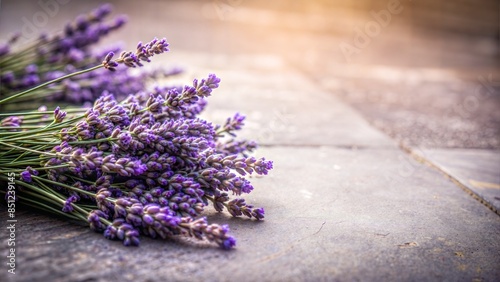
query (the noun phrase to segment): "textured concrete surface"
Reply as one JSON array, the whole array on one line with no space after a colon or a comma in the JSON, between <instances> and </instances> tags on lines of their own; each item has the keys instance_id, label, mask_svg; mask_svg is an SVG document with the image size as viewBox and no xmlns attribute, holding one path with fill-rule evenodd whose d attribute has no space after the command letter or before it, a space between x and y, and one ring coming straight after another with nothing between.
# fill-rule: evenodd
<instances>
[{"instance_id":1,"label":"textured concrete surface","mask_svg":"<svg viewBox=\"0 0 500 282\"><path fill-rule=\"evenodd\" d=\"M469 71L454 71L459 74L454 74L453 70L415 69L379 66L370 68L359 67L352 70L358 69L357 76L347 72L332 71L319 73L309 72L317 81L343 101L348 103L363 114L371 124L396 140L413 147L444 148L500 149L500 112L496 109L500 108L500 72L484 69Z\"/></svg>"},{"instance_id":2,"label":"textured concrete surface","mask_svg":"<svg viewBox=\"0 0 500 282\"><path fill-rule=\"evenodd\" d=\"M213 71L222 77L224 90L214 96L209 107L213 110L208 119L222 121L236 110L248 115L247 130L241 136L255 139L264 145L300 145L309 146L330 145L350 147L355 146L361 147L374 146L381 147L394 146L395 142L368 124L360 115L355 113L352 109L343 105L339 100L320 89L305 77L284 67L285 68L268 71L254 71L220 70L215 67Z\"/></svg>"},{"instance_id":3,"label":"textured concrete surface","mask_svg":"<svg viewBox=\"0 0 500 282\"><path fill-rule=\"evenodd\" d=\"M478 36L474 41L455 35L445 37L425 36L413 30L412 17L433 2L421 1L413 11L410 5L355 59L355 63L402 64L412 67L432 65L427 69L416 69L400 73L401 68L339 64L345 61L337 46L340 42L351 39L354 27L365 24L370 19L368 11L356 10L358 4L345 2L322 9L312 4L307 7L312 16L303 19L300 2L286 7L256 1L226 1L235 4L220 18L213 1L145 1L138 10L131 1L120 1L115 4L118 13L129 13L132 22L126 29L108 39L107 44L123 39L131 49L136 41L166 35L171 43L172 51L154 63L186 67L187 73L177 79L184 83L213 71L222 78L221 88L210 99L205 118L219 123L237 111L249 116L243 136L255 139L263 145L256 154L274 160L275 168L268 177L251 179L256 189L246 198L249 203L266 208L266 219L261 222L238 219L207 209L209 221L229 224L238 242L236 249L228 252L211 246L177 238L165 241L143 238L139 248L126 248L119 242L109 241L83 226L24 209L18 210L18 235L17 274L13 276L0 269L0 281L364 281L498 281L500 274L500 217L461 189L436 169L415 160L397 146L398 138L392 139L374 128L374 119L363 110L359 113L344 102L338 90L348 91L350 95L370 95L357 90L386 91L378 82L405 83L408 91L428 80L441 83L458 80L453 72L431 70L437 60L444 65L492 67L490 40ZM435 164L448 168L450 174L484 182L494 181L476 175L495 175L495 160L491 165L476 151L459 152L433 151ZM2 1L0 35L22 25L22 16L30 17L40 9L35 2ZM48 23L47 30L59 30L65 20L95 6L99 1L73 1ZM463 21L470 34L476 27L488 36L491 27L480 21L477 26ZM0 205L0 229L4 230L6 219L5 207ZM441 15L431 14L422 22L437 23ZM452 9L476 11L483 8L466 9L462 3ZM386 3L381 2L368 9L382 9ZM8 233L1 231L0 241L4 243ZM465 156L470 166L460 166ZM7 251L2 243L2 258ZM423 95L432 101L433 95ZM449 53L448 43L454 47Z\"/></svg>"},{"instance_id":4,"label":"textured concrete surface","mask_svg":"<svg viewBox=\"0 0 500 282\"><path fill-rule=\"evenodd\" d=\"M438 173L425 165L415 165L413 173L401 173L401 161L408 157L397 150L364 149L356 150L327 147L303 148L272 147L260 149L259 153L275 160L276 169L269 177L254 179L256 189L247 200L266 209L267 219L262 222L233 219L224 214L208 215L212 222L229 223L238 241L237 249L228 252L212 247L187 244L181 241L167 241L143 239L140 248L127 248L116 242L106 240L84 227L27 212L19 214L18 245L18 272L12 281L235 281L348 281L365 280L420 281L424 280L445 281L494 281L500 276L500 239L500 217L476 201Z\"/></svg>"}]
</instances>

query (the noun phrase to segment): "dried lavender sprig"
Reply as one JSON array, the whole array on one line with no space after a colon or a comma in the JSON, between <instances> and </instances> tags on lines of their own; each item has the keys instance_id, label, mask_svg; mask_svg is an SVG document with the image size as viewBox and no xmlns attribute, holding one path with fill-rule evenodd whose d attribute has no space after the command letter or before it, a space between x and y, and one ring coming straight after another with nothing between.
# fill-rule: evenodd
<instances>
[{"instance_id":1,"label":"dried lavender sprig","mask_svg":"<svg viewBox=\"0 0 500 282\"><path fill-rule=\"evenodd\" d=\"M238 157L238 155L231 155L225 156L221 154L211 154L205 161L207 165L219 169L225 167L236 170L239 174L243 175L255 173L261 175L266 175L273 167L273 162L265 160L265 158L257 159L253 157Z\"/></svg>"},{"instance_id":2,"label":"dried lavender sprig","mask_svg":"<svg viewBox=\"0 0 500 282\"><path fill-rule=\"evenodd\" d=\"M44 61L48 58L43 58L45 56L61 55L62 48L67 51L74 47L80 49L86 47L85 42L90 43L95 43L101 35L107 34L111 30L116 29L123 25L125 21L122 17L118 17L115 23L112 26L102 25L103 20L111 11L113 7L109 4L103 4L88 14L78 16L74 21L67 24L65 31L61 34L49 35L45 34L41 34L37 41L27 45L23 49L16 51L15 56L0 59L0 64L3 68L7 67L6 62L12 62L19 65L20 59L25 58L25 61L33 61L33 56L37 56ZM78 46L71 46L75 38L78 42ZM50 64L55 62L49 59ZM40 52L48 47L50 49ZM93 38L90 41L85 38ZM93 31L88 29L94 27ZM84 32L89 31L89 34Z\"/></svg>"},{"instance_id":3,"label":"dried lavender sprig","mask_svg":"<svg viewBox=\"0 0 500 282\"><path fill-rule=\"evenodd\" d=\"M139 244L139 231L154 238L158 236L164 239L172 235L185 235L194 237L201 240L205 239L211 242L215 242L224 249L229 249L235 246L236 240L228 234L229 230L227 225L218 225L214 224L208 225L206 218L204 217L195 220L190 217L178 217L167 207L162 207L156 204L148 204L144 205L133 199L119 198L114 203L114 219L113 224L109 225L104 234L105 238L123 240L126 246ZM89 221L92 225L96 220Z\"/></svg>"},{"instance_id":4,"label":"dried lavender sprig","mask_svg":"<svg viewBox=\"0 0 500 282\"><path fill-rule=\"evenodd\" d=\"M240 198L234 199L229 201L229 197L228 197L227 193L219 193L213 197L206 195L204 197L212 202L216 211L221 212L225 207L232 216L237 217L244 215L250 218L254 218L258 220L264 219L265 212L263 208L254 208L254 206L246 203L244 199Z\"/></svg>"},{"instance_id":5,"label":"dried lavender sprig","mask_svg":"<svg viewBox=\"0 0 500 282\"><path fill-rule=\"evenodd\" d=\"M214 74L209 74L207 78L200 81L194 78L193 86L185 86L180 94L175 88L168 91L165 96L165 100L163 104L165 106L176 109L184 110L184 107L190 105L197 103L201 99L210 96L213 90L219 87L220 79Z\"/></svg>"},{"instance_id":6,"label":"dried lavender sprig","mask_svg":"<svg viewBox=\"0 0 500 282\"><path fill-rule=\"evenodd\" d=\"M225 132L226 133L234 137L237 135L233 132L239 130L244 126L244 124L245 116L240 114L241 113L236 113L232 118L228 118L223 126L218 126L216 127L216 131L218 136L222 136Z\"/></svg>"},{"instance_id":7,"label":"dried lavender sprig","mask_svg":"<svg viewBox=\"0 0 500 282\"><path fill-rule=\"evenodd\" d=\"M236 245L236 239L228 234L229 230L228 225L208 224L205 217L194 220L188 217L182 219L182 222L178 225L185 229L184 233L185 232L191 236L200 239L206 239L209 241L214 242L224 249L228 250L232 248Z\"/></svg>"},{"instance_id":8,"label":"dried lavender sprig","mask_svg":"<svg viewBox=\"0 0 500 282\"><path fill-rule=\"evenodd\" d=\"M248 153L250 153L254 151L258 146L256 142L255 141L243 140L236 140L232 139L224 142L218 141L216 147L216 153L221 154L225 156L232 155L237 155L241 154L244 157L248 157Z\"/></svg>"},{"instance_id":9,"label":"dried lavender sprig","mask_svg":"<svg viewBox=\"0 0 500 282\"><path fill-rule=\"evenodd\" d=\"M124 51L120 54L119 58L115 60L111 60L115 53L112 52L108 53L104 59L103 62L104 67L112 71L115 71L115 69L119 64L123 64L128 67L139 67L143 66L142 61L150 62L149 58L155 55L163 53L169 51L168 46L169 45L166 40L166 38L159 40L155 38L150 42L144 44L140 41L137 45L136 52L128 51Z\"/></svg>"}]
</instances>

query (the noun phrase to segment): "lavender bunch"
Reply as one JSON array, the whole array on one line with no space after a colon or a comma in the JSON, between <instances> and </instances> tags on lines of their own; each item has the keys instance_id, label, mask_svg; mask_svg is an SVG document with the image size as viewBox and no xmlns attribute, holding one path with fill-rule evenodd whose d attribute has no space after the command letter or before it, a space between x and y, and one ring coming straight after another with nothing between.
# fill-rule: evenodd
<instances>
[{"instance_id":1,"label":"lavender bunch","mask_svg":"<svg viewBox=\"0 0 500 282\"><path fill-rule=\"evenodd\" d=\"M111 4L104 4L91 12L77 17L66 25L62 32L50 35L42 33L36 40L23 46L19 46L20 33L15 33L6 43L0 44L0 100L38 85L99 64L104 56L110 52L116 52L121 48L113 47L107 47L102 50L96 50L92 48L104 37L121 28L127 21L127 17L123 15L118 16L108 21L106 20L112 10ZM22 108L21 102L25 101L42 100L49 102L62 102L72 104L80 104L84 102L92 102L99 97L103 90L111 91L119 98L146 88L147 84L157 77L174 75L179 73L180 69L161 69L150 71L144 71L138 74L131 73L128 68L119 68L114 76L106 75L105 69L65 79L61 84L53 84L46 88L40 89L21 99L16 99L16 108ZM6 106L4 103L4 108L11 109L14 105Z\"/></svg>"},{"instance_id":2,"label":"lavender bunch","mask_svg":"<svg viewBox=\"0 0 500 282\"><path fill-rule=\"evenodd\" d=\"M219 85L220 80L214 73L181 88L157 87L152 90L142 89L119 101L111 91L103 91L90 108L56 108L50 112L45 106L33 111L11 114L0 114L0 181L8 181L11 174L15 175L15 183L21 188L16 194L16 199L20 203L86 222L93 230L103 233L106 238L120 240L126 245L138 245L140 235L153 237L186 236L215 243L226 250L234 247L236 242L226 225L209 224L203 214L204 209L211 204L219 212L225 210L235 217L243 216L259 220L264 219L264 209L248 204L240 196L255 190L247 177L252 174L265 175L273 168L273 162L249 155L258 146L255 142L236 139L236 132L243 127L245 117L238 113L221 125L216 125L198 117L206 105L206 100ZM114 60L114 51L106 54L100 64L63 76L0 100L0 105L28 97L47 86L99 70L106 70L109 76L115 75L119 69L139 67L155 56L168 51L168 44L165 39L155 39L147 43L138 43L136 50L123 52Z\"/></svg>"}]
</instances>

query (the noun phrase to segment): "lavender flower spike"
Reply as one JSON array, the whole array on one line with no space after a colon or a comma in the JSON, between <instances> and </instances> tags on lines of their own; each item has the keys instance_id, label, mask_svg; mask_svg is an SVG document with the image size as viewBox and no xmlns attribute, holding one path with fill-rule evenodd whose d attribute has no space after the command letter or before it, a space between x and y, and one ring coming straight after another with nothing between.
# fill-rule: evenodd
<instances>
[{"instance_id":1,"label":"lavender flower spike","mask_svg":"<svg viewBox=\"0 0 500 282\"><path fill-rule=\"evenodd\" d=\"M73 195L69 197L66 200L62 209L63 212L71 213L74 209L72 205L72 203L79 201L80 199L78 195Z\"/></svg>"},{"instance_id":2,"label":"lavender flower spike","mask_svg":"<svg viewBox=\"0 0 500 282\"><path fill-rule=\"evenodd\" d=\"M225 124L220 128L216 128L217 132L220 137L224 133L226 133L236 138L236 133L235 135L234 131L240 130L244 125L245 116L238 113L236 113L232 118L228 118Z\"/></svg>"},{"instance_id":3,"label":"lavender flower spike","mask_svg":"<svg viewBox=\"0 0 500 282\"><path fill-rule=\"evenodd\" d=\"M113 52L108 53L102 63L104 67L112 71L114 71L114 69L119 64L123 64L129 67L139 67L143 66L142 61L150 62L150 58L156 54L160 54L169 51L167 42L165 38L161 39L154 38L151 42L144 44L140 41L138 44L135 52L129 51L123 51L120 56L117 60L113 61L110 59L114 56Z\"/></svg>"},{"instance_id":4,"label":"lavender flower spike","mask_svg":"<svg viewBox=\"0 0 500 282\"><path fill-rule=\"evenodd\" d=\"M109 71L114 71L117 69L115 69L118 65L119 64L114 61L111 61L111 60L114 55L114 53L113 52L109 52L104 59L102 63L104 67L105 68L111 70Z\"/></svg>"},{"instance_id":5,"label":"lavender flower spike","mask_svg":"<svg viewBox=\"0 0 500 282\"><path fill-rule=\"evenodd\" d=\"M66 112L60 110L60 109L59 105L54 111L54 121L57 123L59 123L63 121L63 120L66 116Z\"/></svg>"},{"instance_id":6,"label":"lavender flower spike","mask_svg":"<svg viewBox=\"0 0 500 282\"><path fill-rule=\"evenodd\" d=\"M94 210L89 213L88 218L88 222L90 226L91 229L98 232L101 232L106 229L106 227L100 220L101 218L106 219L108 218L108 215L104 212L100 210Z\"/></svg>"},{"instance_id":7,"label":"lavender flower spike","mask_svg":"<svg viewBox=\"0 0 500 282\"><path fill-rule=\"evenodd\" d=\"M182 223L181 221L180 226L184 228L184 232L187 232L187 235L200 239L204 238L211 242L215 242L222 248L228 250L232 248L236 245L236 241L233 237L229 235L229 227L226 225L208 224L206 218L204 217L194 220L188 217L189 218L182 218Z\"/></svg>"},{"instance_id":8,"label":"lavender flower spike","mask_svg":"<svg viewBox=\"0 0 500 282\"><path fill-rule=\"evenodd\" d=\"M19 127L21 124L23 120L22 117L16 116L10 116L0 121L0 126L5 127Z\"/></svg>"},{"instance_id":9,"label":"lavender flower spike","mask_svg":"<svg viewBox=\"0 0 500 282\"><path fill-rule=\"evenodd\" d=\"M32 182L32 175L36 176L39 174L38 171L33 169L29 166L27 166L25 170L20 173L20 175L21 179L25 182L30 183Z\"/></svg>"}]
</instances>

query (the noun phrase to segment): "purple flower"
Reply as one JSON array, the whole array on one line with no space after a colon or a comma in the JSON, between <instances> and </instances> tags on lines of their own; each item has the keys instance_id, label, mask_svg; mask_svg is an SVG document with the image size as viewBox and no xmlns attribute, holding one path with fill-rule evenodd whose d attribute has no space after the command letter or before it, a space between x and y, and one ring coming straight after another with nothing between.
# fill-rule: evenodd
<instances>
[{"instance_id":1,"label":"purple flower","mask_svg":"<svg viewBox=\"0 0 500 282\"><path fill-rule=\"evenodd\" d=\"M255 208L257 209L253 209L251 215L252 213L252 216L258 220L260 220L264 218L264 216L265 212L263 208Z\"/></svg>"},{"instance_id":2,"label":"purple flower","mask_svg":"<svg viewBox=\"0 0 500 282\"><path fill-rule=\"evenodd\" d=\"M96 9L91 12L89 16L89 19L92 21L100 21L110 13L111 13L112 9L113 9L112 5L108 3L107 3L100 6Z\"/></svg>"},{"instance_id":3,"label":"purple flower","mask_svg":"<svg viewBox=\"0 0 500 282\"><path fill-rule=\"evenodd\" d=\"M130 120L128 115L125 109L122 105L115 105L105 114L114 125L119 125L126 126L130 124Z\"/></svg>"},{"instance_id":4,"label":"purple flower","mask_svg":"<svg viewBox=\"0 0 500 282\"><path fill-rule=\"evenodd\" d=\"M263 158L257 160L253 157L238 157L237 155L233 155L225 156L221 154L214 154L209 156L206 160L206 164L214 168L219 169L225 167L233 169L242 175L251 174L254 172L260 175L265 175L273 168L272 161L267 161Z\"/></svg>"},{"instance_id":5,"label":"purple flower","mask_svg":"<svg viewBox=\"0 0 500 282\"><path fill-rule=\"evenodd\" d=\"M114 55L114 52L109 52L105 57L102 63L105 68L111 70L111 71L115 71L117 69L115 69L118 65L118 63L114 61L111 60Z\"/></svg>"},{"instance_id":6,"label":"purple flower","mask_svg":"<svg viewBox=\"0 0 500 282\"><path fill-rule=\"evenodd\" d=\"M21 117L17 116L10 116L6 118L5 118L0 121L0 125L3 127L18 127L21 125L22 121L22 115Z\"/></svg>"},{"instance_id":7,"label":"purple flower","mask_svg":"<svg viewBox=\"0 0 500 282\"><path fill-rule=\"evenodd\" d=\"M24 77L23 78L21 84L22 88L25 88L33 86L40 83L40 79L38 75L36 74L29 74Z\"/></svg>"},{"instance_id":8,"label":"purple flower","mask_svg":"<svg viewBox=\"0 0 500 282\"><path fill-rule=\"evenodd\" d=\"M244 193L249 193L254 189L250 182L246 179L239 177L235 178L234 178L232 182L234 187L233 190L234 191L240 191ZM234 192L238 195L242 193Z\"/></svg>"},{"instance_id":9,"label":"purple flower","mask_svg":"<svg viewBox=\"0 0 500 282\"><path fill-rule=\"evenodd\" d=\"M25 73L28 74L37 74L38 70L38 69L37 65L33 64L28 65L25 69Z\"/></svg>"},{"instance_id":10,"label":"purple flower","mask_svg":"<svg viewBox=\"0 0 500 282\"><path fill-rule=\"evenodd\" d=\"M63 212L72 212L74 208L73 209L72 203L74 203L80 200L80 199L77 195L73 195L69 197L68 197L65 202L62 209Z\"/></svg>"},{"instance_id":11,"label":"purple flower","mask_svg":"<svg viewBox=\"0 0 500 282\"><path fill-rule=\"evenodd\" d=\"M51 71L46 73L44 79L48 81L56 79L65 75L65 73L61 71Z\"/></svg>"},{"instance_id":12,"label":"purple flower","mask_svg":"<svg viewBox=\"0 0 500 282\"><path fill-rule=\"evenodd\" d=\"M28 171L24 171L20 173L21 178L24 182L31 183L32 181L31 175Z\"/></svg>"},{"instance_id":13,"label":"purple flower","mask_svg":"<svg viewBox=\"0 0 500 282\"><path fill-rule=\"evenodd\" d=\"M232 131L236 131L241 129L244 125L245 116L238 113L236 113L232 118L228 118L225 124L222 128L216 128L217 132L218 130L218 135L223 135L221 134L226 133L234 137L237 135Z\"/></svg>"},{"instance_id":14,"label":"purple flower","mask_svg":"<svg viewBox=\"0 0 500 282\"><path fill-rule=\"evenodd\" d=\"M184 106L196 104L200 98L202 98L210 96L213 89L217 88L220 81L214 74L209 74L209 77L206 79L202 79L199 83L196 78L193 82L193 86L185 86L180 94L177 89L170 89L167 93L165 99L164 105L176 109L184 109Z\"/></svg>"},{"instance_id":15,"label":"purple flower","mask_svg":"<svg viewBox=\"0 0 500 282\"><path fill-rule=\"evenodd\" d=\"M59 105L54 111L54 119L55 123L61 123L66 116L66 112L60 110Z\"/></svg>"},{"instance_id":16,"label":"purple flower","mask_svg":"<svg viewBox=\"0 0 500 282\"><path fill-rule=\"evenodd\" d=\"M81 50L80 49L72 48L71 48L68 53L67 55L68 57L68 61L71 63L76 63L80 62L85 59L86 54Z\"/></svg>"},{"instance_id":17,"label":"purple flower","mask_svg":"<svg viewBox=\"0 0 500 282\"><path fill-rule=\"evenodd\" d=\"M159 236L164 239L169 235L179 233L178 228L181 221L179 217L174 216L168 207L162 207L156 204L149 204L143 205L136 200L131 198L127 199L122 198L115 201L115 217L118 217L118 223L125 224L131 228L136 228L152 238ZM114 239L113 234L114 230L112 226L109 230L111 239ZM118 236L117 236L118 239L123 239Z\"/></svg>"},{"instance_id":18,"label":"purple flower","mask_svg":"<svg viewBox=\"0 0 500 282\"><path fill-rule=\"evenodd\" d=\"M116 17L111 29L117 29L121 27L127 23L128 19L129 18L125 15L118 15L120 16Z\"/></svg>"},{"instance_id":19,"label":"purple flower","mask_svg":"<svg viewBox=\"0 0 500 282\"><path fill-rule=\"evenodd\" d=\"M107 214L100 210L94 210L90 212L87 218L91 229L96 231L101 232L105 229L105 225L102 223L100 219L106 219L108 218Z\"/></svg>"},{"instance_id":20,"label":"purple flower","mask_svg":"<svg viewBox=\"0 0 500 282\"><path fill-rule=\"evenodd\" d=\"M236 239L233 237L229 236L229 237L222 241L222 243L220 244L222 248L228 250L232 248L236 245Z\"/></svg>"},{"instance_id":21,"label":"purple flower","mask_svg":"<svg viewBox=\"0 0 500 282\"><path fill-rule=\"evenodd\" d=\"M114 209L115 205L108 200L112 195L112 193L109 189L105 188L100 188L97 192L95 198L97 206L100 210L108 214L110 214L113 209Z\"/></svg>"},{"instance_id":22,"label":"purple flower","mask_svg":"<svg viewBox=\"0 0 500 282\"><path fill-rule=\"evenodd\" d=\"M0 44L0 57L4 56L10 52L10 46L7 44Z\"/></svg>"},{"instance_id":23,"label":"purple flower","mask_svg":"<svg viewBox=\"0 0 500 282\"><path fill-rule=\"evenodd\" d=\"M230 249L234 247L236 243L236 241L233 237L229 235L229 228L227 225L223 225L211 224L209 226L205 217L194 220L188 217L189 218L182 218L182 222L178 225L185 230L182 230L182 232L190 236L200 239L205 239L211 242L214 242L224 249Z\"/></svg>"},{"instance_id":24,"label":"purple flower","mask_svg":"<svg viewBox=\"0 0 500 282\"><path fill-rule=\"evenodd\" d=\"M122 132L117 136L118 138L117 142L124 150L128 149L129 146L132 141L132 137L130 133L131 132Z\"/></svg>"},{"instance_id":25,"label":"purple flower","mask_svg":"<svg viewBox=\"0 0 500 282\"><path fill-rule=\"evenodd\" d=\"M13 94L19 91L61 76L44 74L45 68L39 70L40 66L50 65L52 69L64 69L65 74L89 67L94 65L92 53L88 50L90 46L96 43L105 35L121 27L126 21L126 16L119 16L109 22L103 22L104 18L111 12L111 6L105 5L88 14L79 16L73 21L66 25L64 34L52 35L41 35L37 40L37 45L33 53L36 57L30 60L22 60L10 70L3 71L1 79L3 88L0 94ZM57 85L50 86L54 94L46 100L68 101L72 103L78 103L95 99L103 90L102 82L95 89L91 81L82 81L81 88L77 93L71 89L63 90ZM112 87L108 89L112 91L123 88L122 92L115 94L120 95L127 95L144 88L145 82L137 82L140 78L125 72L121 72L122 81L124 76L131 78L127 84L116 81L111 83ZM0 45L0 56L8 54L11 45L18 36L12 37L8 44ZM87 74L72 78L71 81L79 81L84 80L92 74ZM127 86L135 83L131 81L136 81L132 92L128 92ZM8 75L9 71L15 71L16 76ZM98 76L104 82L106 77ZM64 67L71 66L72 70ZM30 63L36 61L36 64Z\"/></svg>"},{"instance_id":26,"label":"purple flower","mask_svg":"<svg viewBox=\"0 0 500 282\"><path fill-rule=\"evenodd\" d=\"M139 67L143 66L142 61L150 62L149 58L157 54L160 54L169 51L167 42L165 38L159 40L155 37L151 42L144 44L140 41L138 44L135 52L129 51L123 51L120 55L118 59L114 61L111 60L114 55L113 52L108 53L102 62L104 67L112 71L116 68L118 64L123 64L129 67Z\"/></svg>"},{"instance_id":27,"label":"purple flower","mask_svg":"<svg viewBox=\"0 0 500 282\"><path fill-rule=\"evenodd\" d=\"M267 175L268 171L272 169L273 167L273 162L271 161L266 161L265 158L260 158L262 159L257 160L253 166L256 173L260 175Z\"/></svg>"},{"instance_id":28,"label":"purple flower","mask_svg":"<svg viewBox=\"0 0 500 282\"><path fill-rule=\"evenodd\" d=\"M216 153L224 155L224 156L241 154L245 157L247 157L247 154L252 152L253 151L257 148L257 143L253 141L241 140L243 141L229 140L225 142L218 142L217 145L216 149Z\"/></svg>"},{"instance_id":29,"label":"purple flower","mask_svg":"<svg viewBox=\"0 0 500 282\"><path fill-rule=\"evenodd\" d=\"M122 218L119 218L114 220L112 224L108 226L104 232L105 238L113 240L122 240L125 246L138 246L140 242L139 237L139 231L136 229Z\"/></svg>"},{"instance_id":30,"label":"purple flower","mask_svg":"<svg viewBox=\"0 0 500 282\"><path fill-rule=\"evenodd\" d=\"M147 166L144 164L139 160L135 160L128 163L127 164L125 167L125 169L129 171L132 175L137 176L141 175L145 172L147 171Z\"/></svg>"},{"instance_id":31,"label":"purple flower","mask_svg":"<svg viewBox=\"0 0 500 282\"><path fill-rule=\"evenodd\" d=\"M25 182L30 183L32 182L32 175L35 176L36 176L39 174L37 170L33 169L29 166L27 166L25 170L20 173L20 175L21 179Z\"/></svg>"},{"instance_id":32,"label":"purple flower","mask_svg":"<svg viewBox=\"0 0 500 282\"><path fill-rule=\"evenodd\" d=\"M11 71L10 70L3 72L0 76L0 82L2 82L4 84L10 85L15 79L14 73Z\"/></svg>"},{"instance_id":33,"label":"purple flower","mask_svg":"<svg viewBox=\"0 0 500 282\"><path fill-rule=\"evenodd\" d=\"M260 220L264 218L264 209L262 208L254 208L253 205L246 204L245 200L241 198L237 198L227 202L227 208L230 214L236 217L243 215L244 215L250 218L254 217L258 220Z\"/></svg>"}]
</instances>

